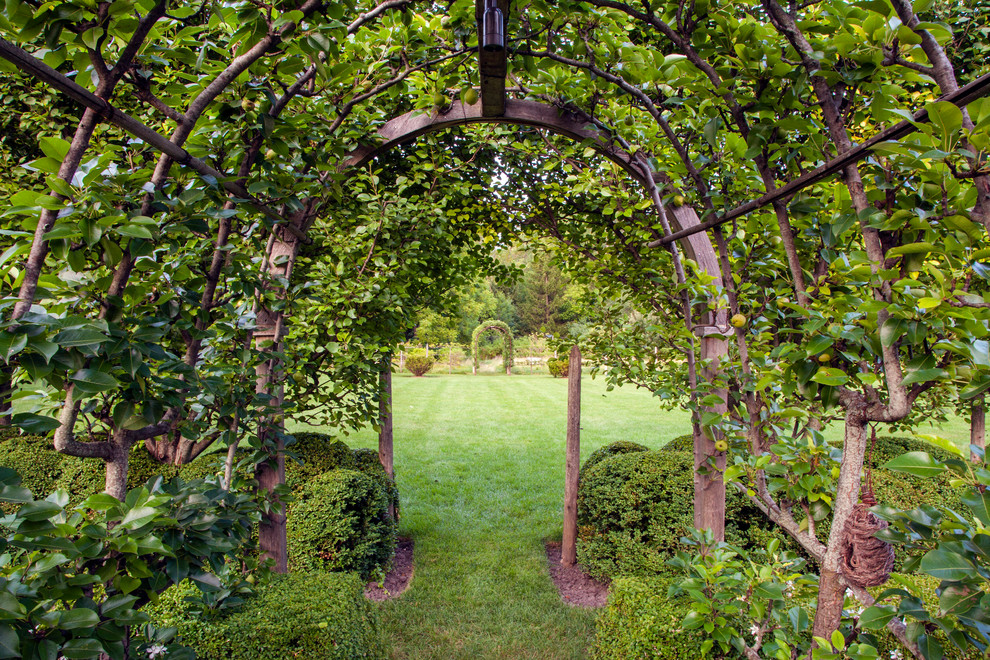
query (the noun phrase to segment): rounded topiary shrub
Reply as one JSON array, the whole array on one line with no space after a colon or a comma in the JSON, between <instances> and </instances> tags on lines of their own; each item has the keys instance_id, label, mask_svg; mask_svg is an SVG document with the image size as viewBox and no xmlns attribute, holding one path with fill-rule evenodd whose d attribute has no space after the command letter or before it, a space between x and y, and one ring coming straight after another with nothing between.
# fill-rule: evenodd
<instances>
[{"instance_id":1,"label":"rounded topiary shrub","mask_svg":"<svg viewBox=\"0 0 990 660\"><path fill-rule=\"evenodd\" d=\"M287 525L290 563L294 570L311 569L338 571L357 571L365 580L384 573L394 553L397 539L395 522L388 514L389 499L385 491L375 479L355 470L332 470L317 477L303 488L299 499L291 505Z\"/></svg>"},{"instance_id":2,"label":"rounded topiary shrub","mask_svg":"<svg viewBox=\"0 0 990 660\"><path fill-rule=\"evenodd\" d=\"M184 588L182 584L166 592L157 605L147 608L157 626L178 627L177 642L192 648L201 660L283 660L287 658L308 658L325 660L375 659L388 657L376 613L372 605L363 595L363 582L353 573L301 573L273 576L272 582L261 588L259 593L232 612L210 617L195 616L189 612L184 597L195 593L195 587Z\"/></svg>"},{"instance_id":3,"label":"rounded topiary shrub","mask_svg":"<svg viewBox=\"0 0 990 660\"><path fill-rule=\"evenodd\" d=\"M414 352L405 357L405 368L416 377L420 377L427 373L433 368L435 361L433 356L428 356L423 352Z\"/></svg>"},{"instance_id":4,"label":"rounded topiary shrub","mask_svg":"<svg viewBox=\"0 0 990 660\"><path fill-rule=\"evenodd\" d=\"M602 461L612 456L637 452L649 451L649 448L631 441L616 441L595 450L585 461L580 470L580 477L583 477L588 470Z\"/></svg>"},{"instance_id":5,"label":"rounded topiary shrub","mask_svg":"<svg viewBox=\"0 0 990 660\"><path fill-rule=\"evenodd\" d=\"M286 449L298 459L286 458L286 483L294 490L301 489L320 475L335 469L355 469L354 454L346 444L325 433L313 432L301 432L292 434L295 439Z\"/></svg>"},{"instance_id":6,"label":"rounded topiary shrub","mask_svg":"<svg viewBox=\"0 0 990 660\"><path fill-rule=\"evenodd\" d=\"M597 619L593 655L596 660L642 660L658 658L673 658L692 660L705 658L701 651L703 630L684 631L680 625L690 609L683 600L673 600L667 597L668 581L660 578L647 579L629 576L616 578L610 585L608 603Z\"/></svg>"},{"instance_id":7,"label":"rounded topiary shrub","mask_svg":"<svg viewBox=\"0 0 990 660\"><path fill-rule=\"evenodd\" d=\"M687 452L634 451L605 458L586 471L579 487L578 512L579 537L578 558L589 574L601 579L623 574L646 575L669 575L675 570L665 564L680 547L680 539L693 524L693 456ZM739 493L729 489L726 500L726 541L745 547L765 546L771 537L779 537L788 549L793 543Z\"/></svg>"},{"instance_id":8,"label":"rounded topiary shrub","mask_svg":"<svg viewBox=\"0 0 990 660\"><path fill-rule=\"evenodd\" d=\"M384 489L398 520L399 513L399 492L395 481L389 477L382 464L376 451L366 448L353 449L355 469L374 479Z\"/></svg>"},{"instance_id":9,"label":"rounded topiary shrub","mask_svg":"<svg viewBox=\"0 0 990 660\"><path fill-rule=\"evenodd\" d=\"M678 436L673 439L663 446L661 450L670 452L681 451L693 452L694 446L694 439L693 435L689 433L684 435Z\"/></svg>"},{"instance_id":10,"label":"rounded topiary shrub","mask_svg":"<svg viewBox=\"0 0 990 660\"><path fill-rule=\"evenodd\" d=\"M552 359L547 362L549 372L554 378L568 377L569 371L569 358L562 359Z\"/></svg>"}]
</instances>

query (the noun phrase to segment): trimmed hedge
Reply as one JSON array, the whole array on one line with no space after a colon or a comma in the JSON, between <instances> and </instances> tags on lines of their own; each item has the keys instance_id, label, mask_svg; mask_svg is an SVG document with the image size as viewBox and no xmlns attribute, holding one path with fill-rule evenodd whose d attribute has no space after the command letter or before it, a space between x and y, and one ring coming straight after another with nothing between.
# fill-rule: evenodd
<instances>
[{"instance_id":1,"label":"trimmed hedge","mask_svg":"<svg viewBox=\"0 0 990 660\"><path fill-rule=\"evenodd\" d=\"M684 631L680 625L689 610L686 601L667 598L668 581L663 579L646 579L624 575L612 581L607 605L596 620L596 635L593 648L593 657L597 660L642 660L660 658L676 658L680 660L699 660L705 657L701 652L703 629Z\"/></svg>"},{"instance_id":2,"label":"trimmed hedge","mask_svg":"<svg viewBox=\"0 0 990 660\"><path fill-rule=\"evenodd\" d=\"M353 573L316 573L277 575L255 596L233 612L205 618L191 613L184 598L196 591L195 587L181 585L162 594L159 604L147 608L157 626L178 626L177 642L193 648L200 660L283 660L287 658L318 658L327 660L376 659L389 657L374 607L363 595L364 583Z\"/></svg>"},{"instance_id":3,"label":"trimmed hedge","mask_svg":"<svg viewBox=\"0 0 990 660\"><path fill-rule=\"evenodd\" d=\"M581 467L579 479L583 478L589 469L606 459L616 455L636 452L649 451L649 448L634 442L628 441L616 441L595 450L585 461Z\"/></svg>"},{"instance_id":4,"label":"trimmed hedge","mask_svg":"<svg viewBox=\"0 0 990 660\"><path fill-rule=\"evenodd\" d=\"M399 492L395 481L389 477L375 450L364 448L353 449L353 455L355 468L373 479L385 492L389 502L395 512L395 517L398 521L400 505Z\"/></svg>"},{"instance_id":5,"label":"trimmed hedge","mask_svg":"<svg viewBox=\"0 0 990 660\"><path fill-rule=\"evenodd\" d=\"M287 524L287 530L290 564L294 570L356 571L365 579L384 574L394 554L397 541L395 522L388 514L389 497L373 478L355 470L340 469L321 475L303 488L299 499L291 504Z\"/></svg>"},{"instance_id":6,"label":"trimmed hedge","mask_svg":"<svg viewBox=\"0 0 990 660\"><path fill-rule=\"evenodd\" d=\"M327 472L338 469L357 469L353 452L345 443L325 433L313 432L301 432L292 434L296 441L286 448L303 462L286 457L286 484L295 491L300 490L319 476Z\"/></svg>"},{"instance_id":7,"label":"trimmed hedge","mask_svg":"<svg viewBox=\"0 0 990 660\"><path fill-rule=\"evenodd\" d=\"M29 434L19 435L12 431L0 435L0 450L4 455L3 464L15 470L22 475L22 484L31 490L36 497L42 498L58 489L66 491L72 504L79 503L90 495L104 490L106 474L105 462L100 459L75 457L57 452L47 436ZM160 475L167 481L179 474L179 468L172 465L159 463L153 459L141 442L131 448L129 459L128 480L128 489L142 485L153 476Z\"/></svg>"},{"instance_id":8,"label":"trimmed hedge","mask_svg":"<svg viewBox=\"0 0 990 660\"><path fill-rule=\"evenodd\" d=\"M694 446L694 440L693 435L689 433L684 435L678 436L673 439L661 448L662 451L673 452L680 451L693 452Z\"/></svg>"},{"instance_id":9,"label":"trimmed hedge","mask_svg":"<svg viewBox=\"0 0 990 660\"><path fill-rule=\"evenodd\" d=\"M665 564L680 547L680 539L688 528L693 527L693 456L686 452L634 451L605 458L587 470L579 486L578 515L579 536L578 558L588 573L598 578L609 578L619 575L637 575L644 576L671 575L676 571ZM771 538L780 538L785 547L790 547L790 541L741 494L729 489L726 502L726 540L743 548L765 546Z\"/></svg>"}]
</instances>

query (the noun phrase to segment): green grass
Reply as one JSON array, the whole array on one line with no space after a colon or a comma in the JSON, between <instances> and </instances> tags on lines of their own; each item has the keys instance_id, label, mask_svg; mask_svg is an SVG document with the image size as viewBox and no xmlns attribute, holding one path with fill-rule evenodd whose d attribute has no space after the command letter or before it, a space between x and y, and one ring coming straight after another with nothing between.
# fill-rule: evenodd
<instances>
[{"instance_id":1,"label":"green grass","mask_svg":"<svg viewBox=\"0 0 990 660\"><path fill-rule=\"evenodd\" d=\"M418 379L399 373L394 378L395 465L402 501L401 534L415 538L415 573L411 588L399 598L380 605L380 612L396 658L410 659L493 658L585 658L593 636L595 612L562 604L545 568L544 540L561 537L567 381L544 376L483 374L479 376L434 374ZM662 411L648 392L625 387L606 394L602 380L583 379L581 461L597 448L615 440L631 440L655 449L691 430L688 413ZM963 444L969 441L965 420L954 420L938 433ZM377 447L377 434L367 430L345 439L352 447ZM830 439L841 440L840 422L825 431Z\"/></svg>"},{"instance_id":2,"label":"green grass","mask_svg":"<svg viewBox=\"0 0 990 660\"><path fill-rule=\"evenodd\" d=\"M566 417L566 381L545 376L460 376L432 375L417 379L397 374L394 380L395 466L402 500L401 534L415 538L415 572L411 587L401 598L382 604L380 612L397 658L585 658L594 632L595 612L562 604L545 567L544 540L561 535ZM690 430L687 413L662 411L648 392L626 388L606 394L602 381L583 380L582 457L612 440L631 440L655 448ZM346 439L351 446L377 447L377 434L366 431Z\"/></svg>"}]
</instances>

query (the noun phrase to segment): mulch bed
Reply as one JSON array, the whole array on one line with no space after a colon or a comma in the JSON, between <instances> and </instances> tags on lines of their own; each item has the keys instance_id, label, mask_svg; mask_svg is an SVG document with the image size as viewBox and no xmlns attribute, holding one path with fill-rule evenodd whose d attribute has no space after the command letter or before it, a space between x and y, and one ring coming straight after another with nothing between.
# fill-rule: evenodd
<instances>
[{"instance_id":1,"label":"mulch bed","mask_svg":"<svg viewBox=\"0 0 990 660\"><path fill-rule=\"evenodd\" d=\"M414 543L412 539L400 537L392 564L392 568L386 576L382 587L376 582L368 582L364 592L365 597L373 601L379 602L398 597L407 589L412 579L414 567L413 560L413 553Z\"/></svg>"},{"instance_id":2,"label":"mulch bed","mask_svg":"<svg viewBox=\"0 0 990 660\"><path fill-rule=\"evenodd\" d=\"M557 587L563 601L574 606L593 608L605 606L608 596L608 585L594 579L586 574L580 564L565 568L561 563L561 542L546 542L546 551L549 571L552 579Z\"/></svg>"}]
</instances>

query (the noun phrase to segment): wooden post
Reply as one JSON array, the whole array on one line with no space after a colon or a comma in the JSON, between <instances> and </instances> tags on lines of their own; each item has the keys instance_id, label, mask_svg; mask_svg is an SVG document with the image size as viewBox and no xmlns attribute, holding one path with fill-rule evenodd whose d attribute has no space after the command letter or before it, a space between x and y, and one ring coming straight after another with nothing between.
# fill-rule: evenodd
<instances>
[{"instance_id":1,"label":"wooden post","mask_svg":"<svg viewBox=\"0 0 990 660\"><path fill-rule=\"evenodd\" d=\"M985 399L981 397L973 402L971 412L971 433L970 444L985 450L986 421L985 406ZM971 451L971 460L975 462L980 460L979 456L975 453Z\"/></svg>"},{"instance_id":2,"label":"wooden post","mask_svg":"<svg viewBox=\"0 0 990 660\"><path fill-rule=\"evenodd\" d=\"M285 574L288 570L288 558L286 528L286 507L272 491L285 483L284 441L281 433L275 433L274 453L256 466L255 476L258 484L257 489L273 500L270 509L263 514L259 526L259 547L264 558L272 558L275 562L274 572ZM270 352L272 356L256 368L256 391L274 397L273 403L280 411L276 418L262 422L259 435L263 438L285 422L281 419L281 409L284 403L284 371L277 358L284 333L285 312L261 305L258 309L254 339L258 351ZM266 260L266 269L273 277L290 281L301 243L299 237L312 209L311 205L294 216L292 227L283 225L276 227ZM284 297L284 290L279 290L279 295Z\"/></svg>"},{"instance_id":3,"label":"wooden post","mask_svg":"<svg viewBox=\"0 0 990 660\"><path fill-rule=\"evenodd\" d=\"M379 459L389 478L394 481L393 425L392 397L391 355L384 357L380 378L379 421L380 425L379 440ZM394 520L396 513L393 504L389 503L389 514Z\"/></svg>"},{"instance_id":4,"label":"wooden post","mask_svg":"<svg viewBox=\"0 0 990 660\"><path fill-rule=\"evenodd\" d=\"M568 405L565 478L564 516L561 563L566 566L572 566L576 564L577 514L578 480L580 465L581 354L579 347L575 344L570 351L568 378Z\"/></svg>"}]
</instances>

